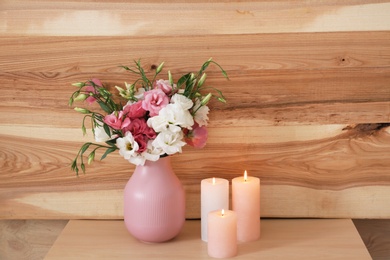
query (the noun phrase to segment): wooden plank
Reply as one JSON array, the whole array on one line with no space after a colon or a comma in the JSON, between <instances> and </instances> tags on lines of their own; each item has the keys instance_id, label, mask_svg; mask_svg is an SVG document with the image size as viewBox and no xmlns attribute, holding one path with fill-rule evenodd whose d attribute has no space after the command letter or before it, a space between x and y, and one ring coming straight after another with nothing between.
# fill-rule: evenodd
<instances>
[{"instance_id":1,"label":"wooden plank","mask_svg":"<svg viewBox=\"0 0 390 260\"><path fill-rule=\"evenodd\" d=\"M54 220L0 220L0 259L43 259L57 238L60 233L66 225L68 221L64 220L52 221Z\"/></svg>"},{"instance_id":2,"label":"wooden plank","mask_svg":"<svg viewBox=\"0 0 390 260\"><path fill-rule=\"evenodd\" d=\"M368 249L372 258L373 259L384 260L390 258L390 219L379 220L373 219L358 219L353 221L357 229Z\"/></svg>"},{"instance_id":3,"label":"wooden plank","mask_svg":"<svg viewBox=\"0 0 390 260\"><path fill-rule=\"evenodd\" d=\"M43 259L53 245L55 241L62 231L68 221L64 220L1 220L0 223L0 242L0 255L1 259ZM370 219L354 219L353 222L368 250L373 259L388 259L390 255L389 241L390 227L390 220Z\"/></svg>"},{"instance_id":4,"label":"wooden plank","mask_svg":"<svg viewBox=\"0 0 390 260\"><path fill-rule=\"evenodd\" d=\"M152 72L152 66L163 60L175 76L193 70L211 56L227 70L231 81L225 81L214 66L209 72L209 83L223 91L229 102L225 105L212 103L213 109L210 118L208 147L198 152L186 147L184 154L174 157L174 166L188 193L187 218L199 218L199 181L212 175L231 179L246 169L262 179L265 188L263 216L275 216L380 217L390 216L385 198L389 196L390 112L390 58L389 1L346 1L326 0L308 4L295 1L196 1L188 2L134 1L130 4L107 0L93 1L3 1L0 5L0 180L0 218L121 218L121 191L134 168L117 155L90 168L87 175L76 178L69 170L69 164L82 142L92 140L91 134L84 138L79 130L82 117L66 105L73 88L69 84L97 76L111 87L133 79L117 65L129 65L133 59L142 58L147 71ZM365 211L357 199L370 203L370 211Z\"/></svg>"},{"instance_id":5,"label":"wooden plank","mask_svg":"<svg viewBox=\"0 0 390 260\"><path fill-rule=\"evenodd\" d=\"M346 218L351 216L355 218L388 218L390 212L389 207L382 207L388 204L389 188L385 186L368 186L349 188L337 191L331 190L320 190L290 185L262 185L261 212L262 217L297 218L303 217L308 218ZM7 198L1 202L0 218L13 219L62 219L66 217L73 219L123 219L123 189L116 189L110 190L99 185L93 190L70 191L51 186L49 191L38 191L38 189L27 188L23 191L12 189L3 189L0 195ZM186 186L186 218L191 219L199 219L200 215L199 188Z\"/></svg>"},{"instance_id":6,"label":"wooden plank","mask_svg":"<svg viewBox=\"0 0 390 260\"><path fill-rule=\"evenodd\" d=\"M184 73L195 70L206 60L211 57L222 65L230 73L249 72L253 77L257 74L267 76L268 70L280 70L281 76L285 77L289 75L290 69L305 70L309 74L317 72L306 70L323 69L338 69L359 68L376 68L389 67L390 35L389 31L375 31L373 32L295 33L277 34L188 35L173 37L166 36L102 37L32 37L1 36L0 47L0 68L2 72L26 72L18 76L18 80L24 83L26 79L35 83L43 80L56 81L62 83L77 79L81 80L85 78L81 73L88 73L89 77L97 74L114 73L121 73L122 79L116 78L122 85L124 80L122 75L131 75L118 67L122 65L132 65L133 60L142 59L146 72L154 64L164 61L173 74ZM327 78L328 73L322 73L322 77ZM210 68L212 72L216 72L217 68ZM112 77L105 80L114 80Z\"/></svg>"},{"instance_id":7,"label":"wooden plank","mask_svg":"<svg viewBox=\"0 0 390 260\"><path fill-rule=\"evenodd\" d=\"M123 221L79 221L75 220L69 222L45 258L46 260L53 259L105 259L109 258L124 259L211 259L207 254L207 244L200 239L200 221L187 221L181 234L172 241L158 244L147 244L140 242L131 236L124 227ZM234 259L333 259L337 258L350 259L371 259L351 220L346 219L334 220L317 220L311 219L301 220L276 220L266 219L261 221L261 238L256 242L238 244L238 254Z\"/></svg>"},{"instance_id":8,"label":"wooden plank","mask_svg":"<svg viewBox=\"0 0 390 260\"><path fill-rule=\"evenodd\" d=\"M173 156L174 169L184 185L187 193L187 218L198 218L200 213L199 206L199 184L201 179L213 176L231 179L240 175L246 169L253 175L261 178L263 187L262 216L295 217L368 217L384 218L390 215L390 207L384 207L388 202L390 178L389 173L390 134L388 128L368 128L361 125L349 130L336 125L314 127L304 126L289 126L261 127L253 130L256 134L238 136L237 142L225 137L229 130L218 132L211 132L211 142L202 150L196 150L186 147L183 154ZM0 146L5 160L2 165L2 173L0 177L0 218L122 218L122 189L135 167L116 154L102 162L97 162L87 169L87 174L76 178L69 168L78 148L77 143L49 139L44 137L40 139L2 136Z\"/></svg>"},{"instance_id":9,"label":"wooden plank","mask_svg":"<svg viewBox=\"0 0 390 260\"><path fill-rule=\"evenodd\" d=\"M217 34L241 34L338 31L365 31L390 30L390 22L388 14L390 10L390 4L386 1L341 1L331 0L306 3L298 1L195 1L173 1L167 2L155 1L133 1L129 4L118 1L89 1L42 1L25 1L3 1L0 16L0 33L4 35L44 35L48 36L65 35L94 35L98 36L131 35L194 35Z\"/></svg>"}]
</instances>

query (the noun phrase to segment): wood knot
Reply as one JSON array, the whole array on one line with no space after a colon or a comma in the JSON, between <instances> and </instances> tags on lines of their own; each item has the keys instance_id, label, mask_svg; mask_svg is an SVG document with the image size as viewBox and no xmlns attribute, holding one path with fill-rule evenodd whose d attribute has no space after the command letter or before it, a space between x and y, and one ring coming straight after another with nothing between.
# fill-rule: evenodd
<instances>
[{"instance_id":1,"label":"wood knot","mask_svg":"<svg viewBox=\"0 0 390 260\"><path fill-rule=\"evenodd\" d=\"M353 134L357 136L369 136L373 135L381 130L390 126L390 123L369 123L365 124L362 124L350 125L342 129L345 130L346 130Z\"/></svg>"},{"instance_id":2,"label":"wood knot","mask_svg":"<svg viewBox=\"0 0 390 260\"><path fill-rule=\"evenodd\" d=\"M349 58L347 57L342 56L337 58L338 65L344 65L344 66L349 64Z\"/></svg>"},{"instance_id":3,"label":"wood knot","mask_svg":"<svg viewBox=\"0 0 390 260\"><path fill-rule=\"evenodd\" d=\"M157 69L157 65L153 64L152 64L150 68L152 69L150 70L156 70Z\"/></svg>"}]
</instances>

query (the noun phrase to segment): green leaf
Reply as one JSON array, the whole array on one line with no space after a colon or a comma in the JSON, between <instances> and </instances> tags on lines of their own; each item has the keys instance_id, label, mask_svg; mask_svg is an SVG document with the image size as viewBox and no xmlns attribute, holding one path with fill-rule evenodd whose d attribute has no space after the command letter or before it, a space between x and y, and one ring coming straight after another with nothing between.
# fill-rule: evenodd
<instances>
[{"instance_id":1,"label":"green leaf","mask_svg":"<svg viewBox=\"0 0 390 260\"><path fill-rule=\"evenodd\" d=\"M82 164L80 165L83 173L85 174L85 164L84 163L80 163Z\"/></svg>"},{"instance_id":2,"label":"green leaf","mask_svg":"<svg viewBox=\"0 0 390 260\"><path fill-rule=\"evenodd\" d=\"M201 75L205 69L206 70L210 63L211 63L212 59L213 58L209 58L209 60L204 63L201 68L200 73Z\"/></svg>"},{"instance_id":3,"label":"green leaf","mask_svg":"<svg viewBox=\"0 0 390 260\"><path fill-rule=\"evenodd\" d=\"M111 136L111 132L109 126L107 124L103 124L103 128L105 132L108 136Z\"/></svg>"},{"instance_id":4,"label":"green leaf","mask_svg":"<svg viewBox=\"0 0 390 260\"><path fill-rule=\"evenodd\" d=\"M85 143L81 148L81 150L80 148L81 154L80 155L84 154L87 149L89 148L92 143L88 142L90 143Z\"/></svg>"},{"instance_id":5,"label":"green leaf","mask_svg":"<svg viewBox=\"0 0 390 260\"><path fill-rule=\"evenodd\" d=\"M99 105L106 113L111 114L113 112L107 104L101 101L98 102Z\"/></svg>"},{"instance_id":6,"label":"green leaf","mask_svg":"<svg viewBox=\"0 0 390 260\"><path fill-rule=\"evenodd\" d=\"M116 139L112 139L105 142L107 144L112 147L116 148L116 143L117 137Z\"/></svg>"},{"instance_id":7,"label":"green leaf","mask_svg":"<svg viewBox=\"0 0 390 260\"><path fill-rule=\"evenodd\" d=\"M184 84L188 81L190 77L190 73L184 75L178 80L177 84L177 88L179 88L179 90L182 86Z\"/></svg>"},{"instance_id":8,"label":"green leaf","mask_svg":"<svg viewBox=\"0 0 390 260\"><path fill-rule=\"evenodd\" d=\"M108 148L104 154L102 156L100 160L101 160L105 159L107 155L115 151L116 150L118 149L113 147L112 148Z\"/></svg>"},{"instance_id":9,"label":"green leaf","mask_svg":"<svg viewBox=\"0 0 390 260\"><path fill-rule=\"evenodd\" d=\"M134 70L129 68L130 67L124 66L118 66L126 70L136 74L140 74L140 73Z\"/></svg>"}]
</instances>

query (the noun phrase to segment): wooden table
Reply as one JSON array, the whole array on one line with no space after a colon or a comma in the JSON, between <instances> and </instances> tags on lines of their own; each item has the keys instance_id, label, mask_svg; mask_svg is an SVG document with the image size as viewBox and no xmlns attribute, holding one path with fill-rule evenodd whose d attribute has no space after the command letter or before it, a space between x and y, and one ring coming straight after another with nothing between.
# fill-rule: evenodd
<instances>
[{"instance_id":1,"label":"wooden table","mask_svg":"<svg viewBox=\"0 0 390 260\"><path fill-rule=\"evenodd\" d=\"M122 220L71 220L60 235L48 253L45 259L139 259L213 259L207 255L207 244L200 239L200 221L186 221L184 228L177 238L165 243L153 244L147 244L140 242L131 236L127 231ZM261 239L257 241L238 245L239 253L234 259L359 259L371 259L371 258L352 221L348 219L261 219Z\"/></svg>"}]
</instances>

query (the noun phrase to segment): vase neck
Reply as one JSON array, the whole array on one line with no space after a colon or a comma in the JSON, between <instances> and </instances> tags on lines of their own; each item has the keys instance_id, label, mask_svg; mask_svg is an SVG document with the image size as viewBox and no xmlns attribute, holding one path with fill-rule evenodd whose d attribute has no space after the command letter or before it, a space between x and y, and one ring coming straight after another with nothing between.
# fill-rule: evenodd
<instances>
[{"instance_id":1,"label":"vase neck","mask_svg":"<svg viewBox=\"0 0 390 260\"><path fill-rule=\"evenodd\" d=\"M170 167L171 165L171 160L170 156L166 156L166 157L159 158L157 161L153 161L147 160L145 162L144 167Z\"/></svg>"}]
</instances>

